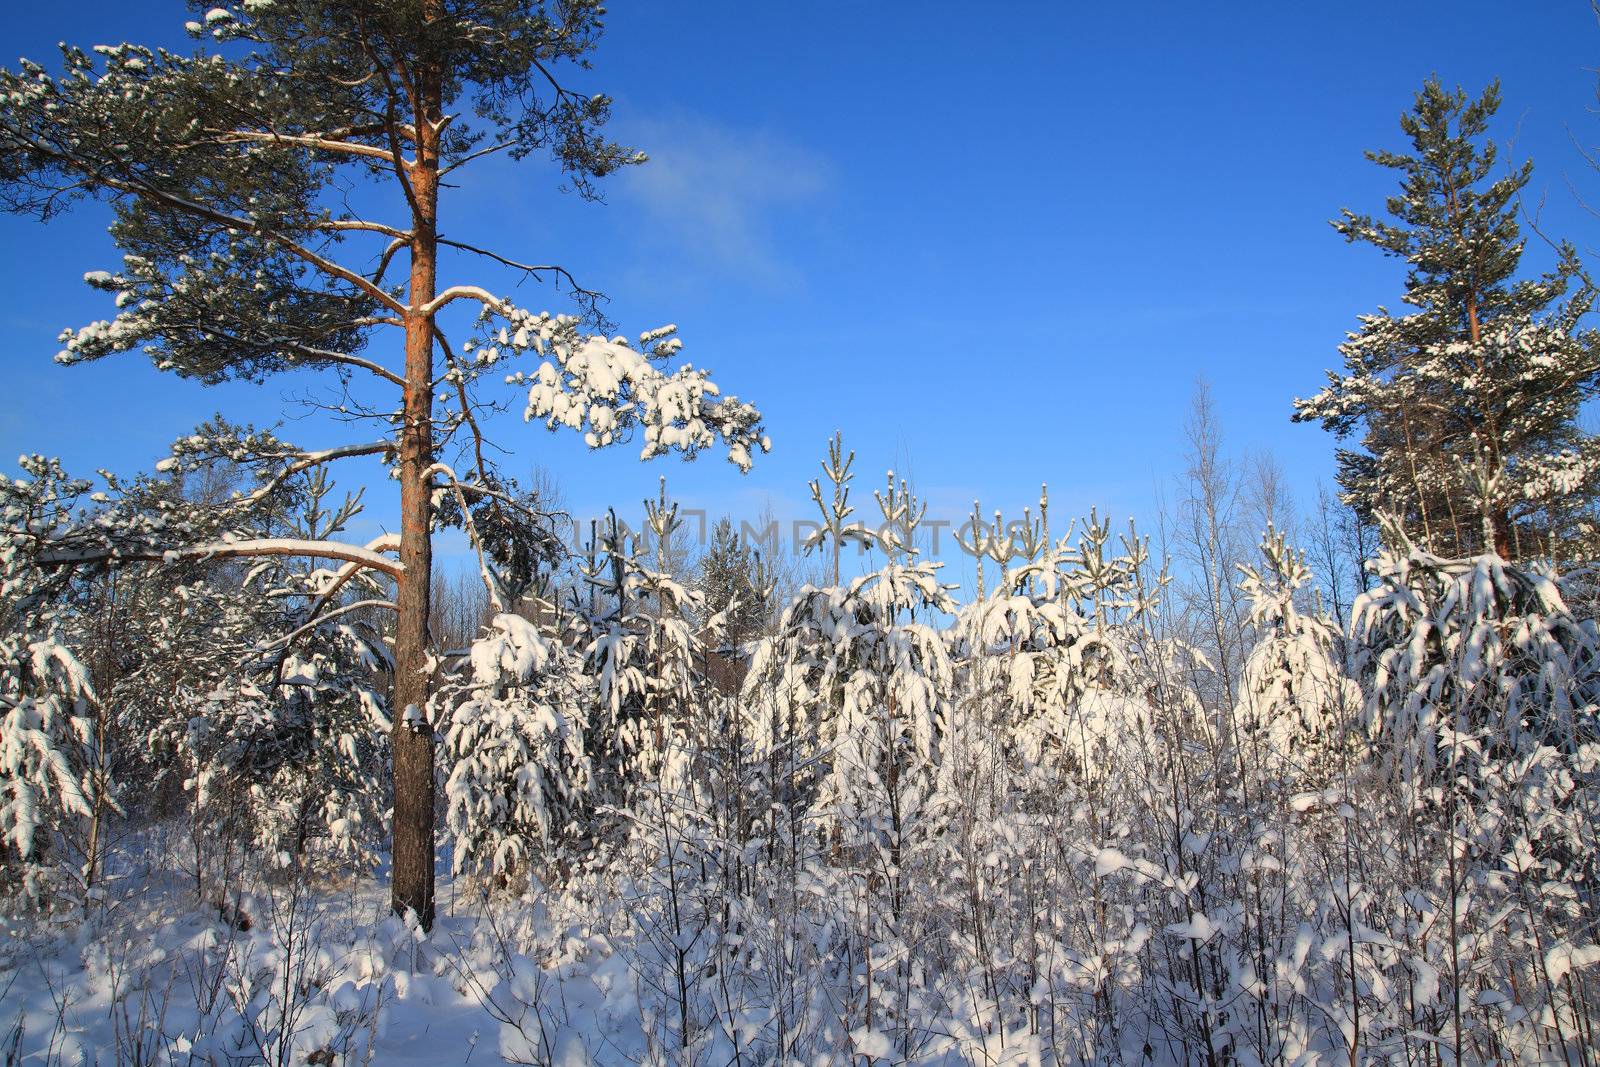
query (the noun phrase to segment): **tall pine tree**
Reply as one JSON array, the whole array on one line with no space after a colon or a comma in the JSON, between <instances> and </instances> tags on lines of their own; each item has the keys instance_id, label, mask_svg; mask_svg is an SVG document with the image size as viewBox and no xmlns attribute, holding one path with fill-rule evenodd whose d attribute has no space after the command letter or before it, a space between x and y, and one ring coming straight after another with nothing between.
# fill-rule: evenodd
<instances>
[{"instance_id":1,"label":"tall pine tree","mask_svg":"<svg viewBox=\"0 0 1600 1067\"><path fill-rule=\"evenodd\" d=\"M64 46L61 75L25 60L17 71L0 71L0 201L46 219L78 196L106 199L116 211L111 234L124 253L122 270L87 274L88 283L117 297L117 317L67 334L58 362L73 363L143 347L158 367L208 383L311 367L339 377L350 398L338 412L373 427L372 441L309 451L260 435L189 439L189 460L209 452L253 467L268 485L355 455L382 458L398 482L399 534L368 544L231 536L218 543L185 543L177 527L109 541L88 529L43 564L293 555L338 561L346 569L312 604L312 613L337 610L336 591L357 570L387 576L395 585L393 906L429 925L433 915L434 754L428 626L432 536L445 495L480 551L493 600L506 600L491 573L495 546L479 536L475 511L517 509L520 502L487 461L476 388L486 375L528 387L526 417L581 432L594 448L643 432L642 458L725 445L741 469L766 445L755 409L719 392L699 369L661 367L680 347L669 328L640 336L638 344L584 334L573 317L529 313L478 284L441 284L441 276L468 259L536 278L572 280L560 267L530 263L444 232L443 203L463 196L463 168L494 154L548 154L577 192L643 156L604 137L609 99L572 90L561 79L596 45L603 10L597 0L231 0L208 9L188 30L219 45L187 55L127 45L84 50ZM458 302L479 312L479 337L466 341L443 312ZM507 360L530 353L540 361L532 373L506 375Z\"/></svg>"},{"instance_id":2,"label":"tall pine tree","mask_svg":"<svg viewBox=\"0 0 1600 1067\"><path fill-rule=\"evenodd\" d=\"M1571 247L1562 247L1557 268L1538 279L1517 278L1525 246L1516 218L1518 195L1531 179L1531 162L1496 175L1497 152L1486 131L1501 99L1497 83L1473 101L1430 78L1400 122L1414 152L1369 151L1369 159L1400 174L1401 191L1386 201L1390 221L1348 211L1333 226L1349 240L1368 243L1409 264L1403 301L1415 310L1399 316L1380 307L1340 348L1346 366L1317 395L1296 402L1296 421L1319 421L1342 440L1360 434L1360 447L1339 450L1339 478L1346 500L1365 516L1391 512L1431 551L1450 556L1491 550L1506 558L1565 554L1582 531L1573 517L1600 489L1600 446L1576 424L1580 406L1600 385L1596 336L1579 325L1594 297L1587 284L1568 294L1579 268Z\"/></svg>"}]
</instances>

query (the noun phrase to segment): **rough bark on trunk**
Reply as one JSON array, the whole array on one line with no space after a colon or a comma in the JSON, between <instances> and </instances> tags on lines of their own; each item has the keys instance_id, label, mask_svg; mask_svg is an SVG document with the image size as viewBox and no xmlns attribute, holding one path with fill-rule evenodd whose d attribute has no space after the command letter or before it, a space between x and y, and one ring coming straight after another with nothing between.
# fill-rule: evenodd
<instances>
[{"instance_id":1,"label":"rough bark on trunk","mask_svg":"<svg viewBox=\"0 0 1600 1067\"><path fill-rule=\"evenodd\" d=\"M1493 511L1491 520L1492 536L1492 548L1501 558L1509 561L1518 558L1513 541L1511 520L1506 509L1501 506Z\"/></svg>"},{"instance_id":2,"label":"rough bark on trunk","mask_svg":"<svg viewBox=\"0 0 1600 1067\"><path fill-rule=\"evenodd\" d=\"M409 175L413 199L413 228L406 336L404 415L400 453L401 509L400 560L404 568L398 580L394 686L392 908L398 915L413 911L424 928L431 928L434 916L434 737L427 718L432 510L429 469L433 461L432 419L433 397L433 313L421 310L435 297L437 266L438 131L433 122L438 90L423 93L417 125L416 158Z\"/></svg>"}]
</instances>

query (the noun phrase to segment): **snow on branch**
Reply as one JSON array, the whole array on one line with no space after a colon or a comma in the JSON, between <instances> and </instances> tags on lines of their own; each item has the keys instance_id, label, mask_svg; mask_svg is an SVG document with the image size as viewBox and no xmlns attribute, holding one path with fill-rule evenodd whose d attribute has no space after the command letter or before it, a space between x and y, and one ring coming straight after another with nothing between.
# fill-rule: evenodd
<instances>
[{"instance_id":1,"label":"snow on branch","mask_svg":"<svg viewBox=\"0 0 1600 1067\"><path fill-rule=\"evenodd\" d=\"M476 299L490 311L511 310L505 302L479 286L458 285L448 287L428 302L416 309L419 314L430 315L452 302L461 299Z\"/></svg>"},{"instance_id":2,"label":"snow on branch","mask_svg":"<svg viewBox=\"0 0 1600 1067\"><path fill-rule=\"evenodd\" d=\"M760 411L734 396L724 396L707 371L685 364L669 372L660 365L682 349L674 325L641 334L637 349L621 337L608 339L581 331L577 318L528 311L499 300L485 309L484 321L497 316L506 323L481 343L462 346L474 376L481 375L504 359L532 352L544 358L535 371L512 373L505 381L529 387L525 420L541 420L552 430L562 426L582 432L590 448L601 448L627 440L635 428L643 432L642 460L678 451L691 459L703 449L725 444L729 461L748 472L755 453L770 451L770 440L762 431Z\"/></svg>"},{"instance_id":3,"label":"snow on branch","mask_svg":"<svg viewBox=\"0 0 1600 1067\"><path fill-rule=\"evenodd\" d=\"M360 561L349 561L327 578L307 612L308 616L314 618L355 575L367 569ZM370 552L382 552L395 553L399 551L400 539L398 534L387 533L367 543L365 549Z\"/></svg>"},{"instance_id":4,"label":"snow on branch","mask_svg":"<svg viewBox=\"0 0 1600 1067\"><path fill-rule=\"evenodd\" d=\"M171 564L184 561L273 556L291 556L340 560L397 577L405 570L402 564L375 551L341 542L290 538L258 538L254 539L225 540L175 548L127 548L116 546L76 549L46 550L35 558L36 565L45 569L83 564L151 561Z\"/></svg>"},{"instance_id":5,"label":"snow on branch","mask_svg":"<svg viewBox=\"0 0 1600 1067\"><path fill-rule=\"evenodd\" d=\"M294 630L278 637L266 647L270 649L286 647L299 637L341 616L358 611L373 608L381 608L391 610L399 610L393 601L382 599L365 599L345 604L338 608L316 616Z\"/></svg>"},{"instance_id":6,"label":"snow on branch","mask_svg":"<svg viewBox=\"0 0 1600 1067\"><path fill-rule=\"evenodd\" d=\"M391 153L386 149L360 142L322 136L285 134L274 131L259 131L236 129L216 135L215 141L220 144L247 142L260 142L295 145L331 153L356 155L390 161Z\"/></svg>"},{"instance_id":7,"label":"snow on branch","mask_svg":"<svg viewBox=\"0 0 1600 1067\"><path fill-rule=\"evenodd\" d=\"M157 470L165 473L198 469L218 457L234 463L255 465L277 462L284 464L272 473L262 473L262 483L250 492L237 497L232 503L248 507L260 503L297 475L342 459L392 453L396 447L392 441L382 440L313 451L302 450L279 440L268 431L236 432L200 432L177 440L172 447L171 455L157 464Z\"/></svg>"}]
</instances>

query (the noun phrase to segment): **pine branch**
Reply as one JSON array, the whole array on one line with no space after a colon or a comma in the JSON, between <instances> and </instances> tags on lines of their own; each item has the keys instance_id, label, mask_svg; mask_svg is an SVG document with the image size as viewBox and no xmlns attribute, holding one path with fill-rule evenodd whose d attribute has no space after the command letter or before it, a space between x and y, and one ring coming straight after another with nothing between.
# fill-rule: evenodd
<instances>
[{"instance_id":1,"label":"pine branch","mask_svg":"<svg viewBox=\"0 0 1600 1067\"><path fill-rule=\"evenodd\" d=\"M298 637L317 628L338 617L351 612L368 608L385 608L391 610L397 610L395 602L384 599L367 599L347 604L312 619L296 629L277 638L270 644L265 646L265 650L288 646Z\"/></svg>"},{"instance_id":2,"label":"pine branch","mask_svg":"<svg viewBox=\"0 0 1600 1067\"><path fill-rule=\"evenodd\" d=\"M341 542L280 538L265 538L233 541L220 541L179 548L123 548L115 546L77 550L46 551L36 558L36 563L42 570L96 563L117 564L132 562L158 562L170 564L187 561L208 561L217 559L286 556L342 560L398 578L404 569L403 565L372 550Z\"/></svg>"},{"instance_id":3,"label":"pine branch","mask_svg":"<svg viewBox=\"0 0 1600 1067\"><path fill-rule=\"evenodd\" d=\"M118 178L101 173L100 169L73 153L32 139L23 142L26 147L82 175L85 184L151 200L164 206L233 230L255 234L329 276L348 282L374 300L400 315L407 309L388 293L358 273L342 266L282 234L259 226L255 221L198 203L153 185L140 178Z\"/></svg>"},{"instance_id":4,"label":"pine branch","mask_svg":"<svg viewBox=\"0 0 1600 1067\"><path fill-rule=\"evenodd\" d=\"M447 288L439 293L430 301L415 310L421 315L432 315L448 304L460 299L472 299L478 301L491 311L501 311L505 306L505 301L479 286L467 285L456 285Z\"/></svg>"},{"instance_id":5,"label":"pine branch","mask_svg":"<svg viewBox=\"0 0 1600 1067\"><path fill-rule=\"evenodd\" d=\"M232 130L216 136L215 143L222 145L242 143L279 143L305 146L324 151L379 159L387 161L391 159L391 153L378 147L360 143L314 136L282 134L271 132Z\"/></svg>"},{"instance_id":6,"label":"pine branch","mask_svg":"<svg viewBox=\"0 0 1600 1067\"><path fill-rule=\"evenodd\" d=\"M282 469L241 501L245 504L253 504L263 500L290 478L305 471L340 459L360 456L381 454L394 451L396 445L391 441L378 441L368 443L328 449L304 454Z\"/></svg>"}]
</instances>

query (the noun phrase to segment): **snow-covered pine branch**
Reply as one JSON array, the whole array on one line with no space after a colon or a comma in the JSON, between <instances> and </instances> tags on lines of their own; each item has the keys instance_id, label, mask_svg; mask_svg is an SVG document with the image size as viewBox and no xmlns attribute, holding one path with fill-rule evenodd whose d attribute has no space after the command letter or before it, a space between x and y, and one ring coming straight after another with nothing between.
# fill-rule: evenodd
<instances>
[{"instance_id":1,"label":"snow-covered pine branch","mask_svg":"<svg viewBox=\"0 0 1600 1067\"><path fill-rule=\"evenodd\" d=\"M627 439L636 428L643 434L642 460L676 452L692 457L722 441L729 460L743 471L750 468L754 455L770 450L770 441L762 432L758 410L734 397L724 397L707 372L685 364L669 374L659 365L682 349L673 326L641 334L637 350L621 337L607 338L584 333L575 317L528 312L502 303L494 314L506 324L464 349L477 375L505 359L529 353L542 359L536 370L511 372L506 381L529 387L525 419L542 421L550 428L564 427L581 432L591 448L601 448Z\"/></svg>"}]
</instances>

